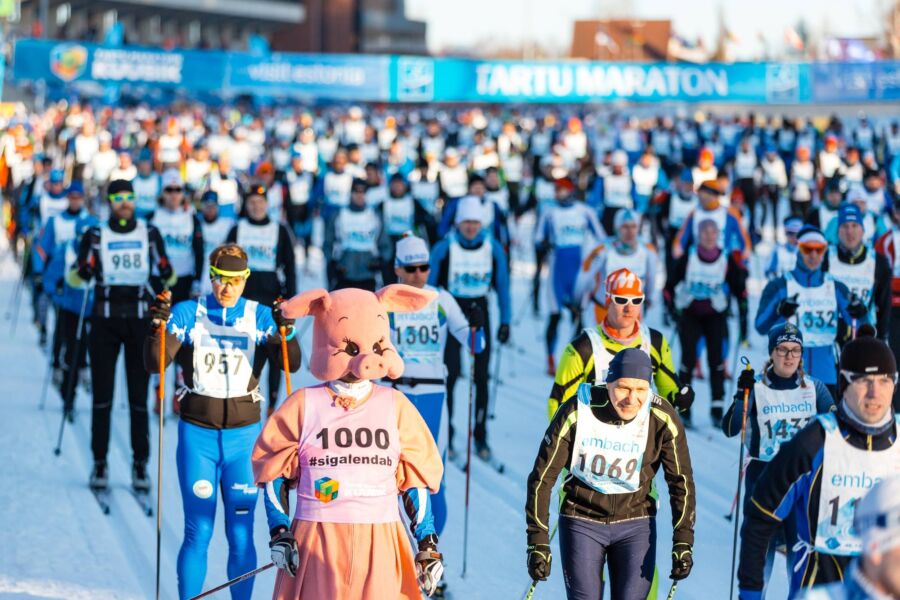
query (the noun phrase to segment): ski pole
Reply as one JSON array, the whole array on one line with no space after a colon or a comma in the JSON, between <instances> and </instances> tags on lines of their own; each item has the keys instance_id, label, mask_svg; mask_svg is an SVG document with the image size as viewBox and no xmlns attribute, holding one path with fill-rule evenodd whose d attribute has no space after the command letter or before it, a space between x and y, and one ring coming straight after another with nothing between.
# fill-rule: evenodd
<instances>
[{"instance_id":1,"label":"ski pole","mask_svg":"<svg viewBox=\"0 0 900 600\"><path fill-rule=\"evenodd\" d=\"M161 544L162 512L162 493L163 487L162 483L163 463L163 439L165 408L164 400L165 396L166 346L166 322L162 321L159 325L159 375L158 400L160 408L158 436L158 465L157 488L157 520L156 543L156 600L160 599ZM165 289L162 293L170 298L172 293Z\"/></svg>"},{"instance_id":2,"label":"ski pole","mask_svg":"<svg viewBox=\"0 0 900 600\"><path fill-rule=\"evenodd\" d=\"M677 581L673 581L668 594L666 600L673 600L674 598L678 583Z\"/></svg>"},{"instance_id":3,"label":"ski pole","mask_svg":"<svg viewBox=\"0 0 900 600\"><path fill-rule=\"evenodd\" d=\"M523 600L532 600L538 580L532 580L530 586L524 595Z\"/></svg>"},{"instance_id":4,"label":"ski pole","mask_svg":"<svg viewBox=\"0 0 900 600\"><path fill-rule=\"evenodd\" d=\"M737 555L737 541L740 524L741 494L744 473L743 468L746 434L746 427L750 388L745 388L743 395L742 421L738 471L737 498L735 509L735 514L733 538L732 551L732 559L730 575L730 590L729 599L733 598L735 571ZM745 356L740 359L745 366L745 370L750 369L750 362Z\"/></svg>"},{"instance_id":5,"label":"ski pole","mask_svg":"<svg viewBox=\"0 0 900 600\"><path fill-rule=\"evenodd\" d=\"M59 456L61 452L61 447L66 419L65 403L71 398L74 404L75 386L78 376L78 368L80 356L85 315L89 290L85 287L78 321L72 361L68 366L65 394L63 399L64 403L64 408L60 424L58 435L57 444L54 450L54 455Z\"/></svg>"},{"instance_id":6,"label":"ski pole","mask_svg":"<svg viewBox=\"0 0 900 600\"><path fill-rule=\"evenodd\" d=\"M289 396L292 394L292 389L289 364L287 341L286 337L287 335L285 326L280 326L279 329L281 341L281 348L284 374L286 389L286 395Z\"/></svg>"},{"instance_id":7,"label":"ski pole","mask_svg":"<svg viewBox=\"0 0 900 600\"><path fill-rule=\"evenodd\" d=\"M6 318L11 320L10 327L10 337L14 337L15 334L24 283L26 276L28 263L31 259L31 245L30 241L26 246L23 255L23 259L21 267L21 275L17 282L11 301L11 306L6 315Z\"/></svg>"},{"instance_id":8,"label":"ski pole","mask_svg":"<svg viewBox=\"0 0 900 600\"><path fill-rule=\"evenodd\" d=\"M489 396L488 418L492 420L494 419L494 407L496 402L497 392L499 388L501 364L503 344L499 344L497 350L494 373L492 383L493 388ZM471 347L469 352L472 352Z\"/></svg>"},{"instance_id":9,"label":"ski pole","mask_svg":"<svg viewBox=\"0 0 900 600\"><path fill-rule=\"evenodd\" d=\"M727 521L731 522L734 517L735 510L737 505L738 495L737 490L735 494L734 493L732 504L728 514L724 515L724 517Z\"/></svg>"},{"instance_id":10,"label":"ski pole","mask_svg":"<svg viewBox=\"0 0 900 600\"><path fill-rule=\"evenodd\" d=\"M49 389L49 384L53 369L54 350L56 345L57 344L53 343L50 350L45 377L43 383L41 396L38 409L43 411L46 399ZM59 314L60 310L57 305L55 313L55 326L54 339L56 338L59 328Z\"/></svg>"},{"instance_id":11,"label":"ski pole","mask_svg":"<svg viewBox=\"0 0 900 600\"><path fill-rule=\"evenodd\" d=\"M474 345L476 332L475 328L470 328L469 371L469 394L468 417L467 449L465 497L464 520L464 534L461 579L466 575L468 539L469 507L472 443L474 392L475 385L474 378L475 377L474 370L475 356L472 352Z\"/></svg>"},{"instance_id":12,"label":"ski pole","mask_svg":"<svg viewBox=\"0 0 900 600\"><path fill-rule=\"evenodd\" d=\"M248 579L274 566L274 563L270 562L268 564L246 573L228 581L218 586L193 597L189 600L198 600L209 596Z\"/></svg>"}]
</instances>

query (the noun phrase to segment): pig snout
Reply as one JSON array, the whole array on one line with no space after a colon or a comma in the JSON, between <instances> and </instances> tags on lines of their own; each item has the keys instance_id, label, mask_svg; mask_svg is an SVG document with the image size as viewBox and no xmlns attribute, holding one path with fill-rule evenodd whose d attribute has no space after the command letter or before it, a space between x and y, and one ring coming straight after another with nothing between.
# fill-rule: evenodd
<instances>
[{"instance_id":1,"label":"pig snout","mask_svg":"<svg viewBox=\"0 0 900 600\"><path fill-rule=\"evenodd\" d=\"M365 380L371 380L381 378L386 376L396 377L402 373L403 364L401 359L394 353L387 353L380 355L372 353L358 355L352 359L349 366L350 370L358 379Z\"/></svg>"}]
</instances>

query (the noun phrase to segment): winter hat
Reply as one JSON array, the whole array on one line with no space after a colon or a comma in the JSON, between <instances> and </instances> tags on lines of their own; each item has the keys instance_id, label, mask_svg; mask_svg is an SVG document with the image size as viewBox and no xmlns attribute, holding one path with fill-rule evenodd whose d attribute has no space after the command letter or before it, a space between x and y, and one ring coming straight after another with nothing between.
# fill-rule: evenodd
<instances>
[{"instance_id":1,"label":"winter hat","mask_svg":"<svg viewBox=\"0 0 900 600\"><path fill-rule=\"evenodd\" d=\"M218 193L214 190L208 190L203 193L201 199L201 203L205 204L208 203L218 204Z\"/></svg>"},{"instance_id":2,"label":"winter hat","mask_svg":"<svg viewBox=\"0 0 900 600\"><path fill-rule=\"evenodd\" d=\"M840 356L840 370L860 374L895 374L897 370L895 358L889 346L872 335L871 329L865 332L861 328L856 337L844 346Z\"/></svg>"},{"instance_id":3,"label":"winter hat","mask_svg":"<svg viewBox=\"0 0 900 600\"><path fill-rule=\"evenodd\" d=\"M785 234L797 234L802 228L804 224L803 219L799 217L795 216L788 216L783 222Z\"/></svg>"},{"instance_id":4,"label":"winter hat","mask_svg":"<svg viewBox=\"0 0 900 600\"><path fill-rule=\"evenodd\" d=\"M465 221L476 221L483 224L484 214L484 209L479 198L475 196L466 196L459 200L454 221L455 226Z\"/></svg>"},{"instance_id":5,"label":"winter hat","mask_svg":"<svg viewBox=\"0 0 900 600\"><path fill-rule=\"evenodd\" d=\"M697 191L705 191L717 195L723 195L724 193L721 186L717 180L711 179L712 180L707 180L702 183Z\"/></svg>"},{"instance_id":6,"label":"winter hat","mask_svg":"<svg viewBox=\"0 0 900 600\"><path fill-rule=\"evenodd\" d=\"M636 212L628 208L621 208L616 214L614 218L614 229L617 230L626 222L639 223L639 217Z\"/></svg>"},{"instance_id":7,"label":"winter hat","mask_svg":"<svg viewBox=\"0 0 900 600\"><path fill-rule=\"evenodd\" d=\"M900 541L900 476L893 476L881 480L871 488L869 492L857 503L854 513L853 527L860 536L862 541L864 554L875 550L883 552L897 545Z\"/></svg>"},{"instance_id":8,"label":"winter hat","mask_svg":"<svg viewBox=\"0 0 900 600\"><path fill-rule=\"evenodd\" d=\"M645 352L639 348L627 348L618 352L610 362L606 379L607 382L615 381L622 378L631 378L644 380L650 383L652 376L652 366L650 356Z\"/></svg>"},{"instance_id":9,"label":"winter hat","mask_svg":"<svg viewBox=\"0 0 900 600\"><path fill-rule=\"evenodd\" d=\"M624 150L616 150L612 155L611 159L613 166L627 166L628 161L628 157Z\"/></svg>"},{"instance_id":10,"label":"winter hat","mask_svg":"<svg viewBox=\"0 0 900 600\"><path fill-rule=\"evenodd\" d=\"M183 187L183 181L180 172L175 169L167 169L162 175L161 181L163 189L167 187Z\"/></svg>"},{"instance_id":11,"label":"winter hat","mask_svg":"<svg viewBox=\"0 0 900 600\"><path fill-rule=\"evenodd\" d=\"M50 171L49 178L49 183L62 183L64 180L64 171L61 169L54 169Z\"/></svg>"},{"instance_id":12,"label":"winter hat","mask_svg":"<svg viewBox=\"0 0 900 600\"><path fill-rule=\"evenodd\" d=\"M856 204L848 203L844 203L840 205L838 212L838 225L840 226L846 223L856 223L862 225L863 221L862 212Z\"/></svg>"},{"instance_id":13,"label":"winter hat","mask_svg":"<svg viewBox=\"0 0 900 600\"><path fill-rule=\"evenodd\" d=\"M821 230L811 225L806 224L802 227L798 233L798 244L811 247L823 247L827 246L827 241Z\"/></svg>"},{"instance_id":14,"label":"winter hat","mask_svg":"<svg viewBox=\"0 0 900 600\"><path fill-rule=\"evenodd\" d=\"M113 196L122 192L130 193L134 192L132 184L130 181L122 179L118 179L110 182L107 188L107 196Z\"/></svg>"},{"instance_id":15,"label":"winter hat","mask_svg":"<svg viewBox=\"0 0 900 600\"><path fill-rule=\"evenodd\" d=\"M554 180L555 190L563 189L569 192L574 192L575 186L572 180L568 177L562 177Z\"/></svg>"},{"instance_id":16,"label":"winter hat","mask_svg":"<svg viewBox=\"0 0 900 600\"><path fill-rule=\"evenodd\" d=\"M768 333L768 352L771 354L777 345L786 342L792 342L803 345L803 340L802 333L797 326L790 322L786 322L781 324L773 326Z\"/></svg>"},{"instance_id":17,"label":"winter hat","mask_svg":"<svg viewBox=\"0 0 900 600\"><path fill-rule=\"evenodd\" d=\"M607 304L611 296L642 296L644 293L642 281L635 273L626 268L621 268L609 274L606 280L606 284Z\"/></svg>"},{"instance_id":18,"label":"winter hat","mask_svg":"<svg viewBox=\"0 0 900 600\"><path fill-rule=\"evenodd\" d=\"M396 249L394 265L397 267L426 264L429 263L430 256L428 247L425 240L412 234L408 233L396 243Z\"/></svg>"},{"instance_id":19,"label":"winter hat","mask_svg":"<svg viewBox=\"0 0 900 600\"><path fill-rule=\"evenodd\" d=\"M70 184L66 191L66 195L70 195L74 194L84 196L85 192L82 182L77 180L73 180Z\"/></svg>"}]
</instances>

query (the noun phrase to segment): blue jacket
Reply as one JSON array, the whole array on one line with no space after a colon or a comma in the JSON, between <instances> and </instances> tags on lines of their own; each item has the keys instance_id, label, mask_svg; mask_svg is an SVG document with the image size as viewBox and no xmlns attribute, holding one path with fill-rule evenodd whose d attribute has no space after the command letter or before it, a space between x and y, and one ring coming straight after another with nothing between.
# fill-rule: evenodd
<instances>
[{"instance_id":1,"label":"blue jacket","mask_svg":"<svg viewBox=\"0 0 900 600\"><path fill-rule=\"evenodd\" d=\"M765 336L773 326L784 323L785 319L777 312L779 303L787 297L787 289L786 278L782 276L768 282L762 293L755 322L755 327L758 333ZM834 385L838 382L836 368L837 358L834 347L815 347L803 346L803 364L810 374L828 385ZM838 312L837 337L835 342L841 343L850 337L850 324L854 321L847 311L850 295L847 287L839 281L835 281L835 290ZM823 285L825 272L820 268L815 271L808 270L799 257L797 264L791 274L801 287L817 287ZM857 320L858 326L868 322L867 317Z\"/></svg>"},{"instance_id":2,"label":"blue jacket","mask_svg":"<svg viewBox=\"0 0 900 600\"><path fill-rule=\"evenodd\" d=\"M492 284L497 295L501 324L509 324L511 320L511 301L509 271L505 252L502 247L486 230L482 230L473 240L467 240L453 233L445 237L434 245L431 250L430 259L431 270L429 276L428 284L433 286L448 289L449 253L451 239L456 239L464 249L475 249L486 243L491 244L492 248L493 263Z\"/></svg>"},{"instance_id":3,"label":"blue jacket","mask_svg":"<svg viewBox=\"0 0 900 600\"><path fill-rule=\"evenodd\" d=\"M75 216L67 211L50 218L41 233L35 245L35 250L32 254L35 273L42 273L44 290L56 307L78 315L84 302L84 289L74 288L65 281L66 270L74 265L66 265L66 251L68 246L73 255L77 255L78 243L80 237L88 228L97 224L97 218L83 210ZM55 219L75 221L76 238L66 243L58 243L55 237ZM93 303L93 286L87 290L88 296L84 314L91 315Z\"/></svg>"}]
</instances>

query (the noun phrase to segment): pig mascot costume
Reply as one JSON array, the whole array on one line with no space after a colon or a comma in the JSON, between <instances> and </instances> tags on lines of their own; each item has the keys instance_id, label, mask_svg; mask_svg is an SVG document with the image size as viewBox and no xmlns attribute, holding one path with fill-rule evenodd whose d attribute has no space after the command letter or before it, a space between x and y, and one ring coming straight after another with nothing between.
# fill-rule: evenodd
<instances>
[{"instance_id":1,"label":"pig mascot costume","mask_svg":"<svg viewBox=\"0 0 900 600\"><path fill-rule=\"evenodd\" d=\"M265 487L264 497L271 534L272 558L278 568L273 598L280 600L388 600L421 598L420 585L430 596L444 571L430 512L430 492L437 492L442 478L442 459L425 422L410 401L399 391L372 382L383 377L397 378L403 373L403 363L391 343L388 312L418 311L436 298L436 292L395 283L373 293L353 288L330 292L320 288L302 293L281 305L288 318L315 317L309 370L322 384L295 391L267 421L251 455L257 484ZM415 556L400 516L400 494L419 547ZM287 510L289 489L296 488L296 509L292 520Z\"/></svg>"}]
</instances>

